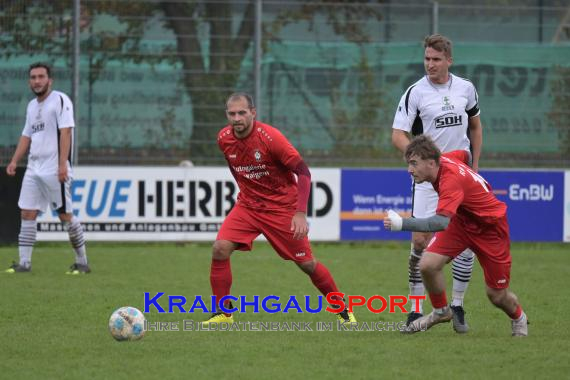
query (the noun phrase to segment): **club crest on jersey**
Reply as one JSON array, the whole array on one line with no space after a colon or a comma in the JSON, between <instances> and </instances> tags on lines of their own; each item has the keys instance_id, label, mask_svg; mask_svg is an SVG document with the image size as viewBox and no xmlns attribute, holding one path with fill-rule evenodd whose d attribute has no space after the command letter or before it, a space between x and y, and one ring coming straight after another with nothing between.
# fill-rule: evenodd
<instances>
[{"instance_id":1,"label":"club crest on jersey","mask_svg":"<svg viewBox=\"0 0 570 380\"><path fill-rule=\"evenodd\" d=\"M261 159L261 154L259 150L257 148L254 152L254 159L255 157L256 161L260 161Z\"/></svg>"},{"instance_id":2,"label":"club crest on jersey","mask_svg":"<svg viewBox=\"0 0 570 380\"><path fill-rule=\"evenodd\" d=\"M450 99L449 96L444 96L443 99L443 104L442 111L454 110L454 105L450 103Z\"/></svg>"}]
</instances>

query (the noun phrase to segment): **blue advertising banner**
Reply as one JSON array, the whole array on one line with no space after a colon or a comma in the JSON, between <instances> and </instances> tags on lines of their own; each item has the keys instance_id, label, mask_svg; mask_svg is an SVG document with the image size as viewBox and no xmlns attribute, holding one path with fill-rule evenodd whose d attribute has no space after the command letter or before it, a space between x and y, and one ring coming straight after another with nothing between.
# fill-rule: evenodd
<instances>
[{"instance_id":1,"label":"blue advertising banner","mask_svg":"<svg viewBox=\"0 0 570 380\"><path fill-rule=\"evenodd\" d=\"M508 216L512 241L563 241L564 195L564 172L560 171L502 171L481 171L481 175L490 183L497 198L508 205Z\"/></svg>"},{"instance_id":2,"label":"blue advertising banner","mask_svg":"<svg viewBox=\"0 0 570 380\"><path fill-rule=\"evenodd\" d=\"M497 198L507 204L512 241L563 241L564 215L564 171L523 171L487 170L480 173L490 183ZM392 209L404 216L411 215L411 182L409 174L403 169L343 169L341 177L341 211L340 215L341 231L341 240L410 240L410 232L393 233L383 229L383 220L386 210Z\"/></svg>"},{"instance_id":3,"label":"blue advertising banner","mask_svg":"<svg viewBox=\"0 0 570 380\"><path fill-rule=\"evenodd\" d=\"M402 232L396 233L385 230L383 226L383 219L387 210L392 209L404 216L410 216L412 203L411 194L411 180L409 175L406 171L398 169L391 170L367 169L343 169L341 176L341 211L340 215L341 231L341 240L409 240L412 235L408 232Z\"/></svg>"}]
</instances>

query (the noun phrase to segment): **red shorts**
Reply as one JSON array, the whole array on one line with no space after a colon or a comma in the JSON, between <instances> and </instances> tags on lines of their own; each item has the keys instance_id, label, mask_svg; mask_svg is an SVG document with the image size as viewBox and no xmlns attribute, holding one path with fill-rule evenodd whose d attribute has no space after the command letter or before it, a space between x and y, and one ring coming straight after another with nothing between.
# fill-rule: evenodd
<instances>
[{"instance_id":1,"label":"red shorts","mask_svg":"<svg viewBox=\"0 0 570 380\"><path fill-rule=\"evenodd\" d=\"M227 240L238 244L238 250L247 251L252 250L253 240L262 233L272 246L283 259L298 262L313 260L311 248L308 238L306 237L301 240L294 239L291 229L291 221L294 215L294 211L260 211L248 209L237 204L231 211L224 221L218 234L216 240Z\"/></svg>"},{"instance_id":2,"label":"red shorts","mask_svg":"<svg viewBox=\"0 0 570 380\"><path fill-rule=\"evenodd\" d=\"M494 224L473 229L471 225L466 225L463 218L455 216L451 221L446 230L438 232L430 242L425 250L434 253L444 255L454 258L469 247L476 255L484 273L486 285L490 288L497 289L501 289L508 288L510 280L511 259L510 250L510 242L508 221L506 216L501 218Z\"/></svg>"}]
</instances>

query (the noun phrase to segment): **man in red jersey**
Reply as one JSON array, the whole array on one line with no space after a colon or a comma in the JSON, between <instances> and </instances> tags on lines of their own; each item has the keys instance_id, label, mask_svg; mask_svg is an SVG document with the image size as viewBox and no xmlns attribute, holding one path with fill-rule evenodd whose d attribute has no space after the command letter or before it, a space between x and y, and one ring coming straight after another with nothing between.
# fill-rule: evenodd
<instances>
[{"instance_id":1,"label":"man in red jersey","mask_svg":"<svg viewBox=\"0 0 570 380\"><path fill-rule=\"evenodd\" d=\"M256 110L251 96L245 93L233 93L226 102L226 114L229 124L218 133L218 144L240 189L236 204L223 223L213 247L210 279L212 290L218 302L225 296L229 295L232 282L230 256L234 250L251 251L254 238L263 234L275 250L283 259L292 261L308 275L317 289L325 295L338 290L333 278L327 268L313 257L308 237L308 227L306 215L310 187L311 175L307 166L300 155L281 132L273 127L255 120ZM227 322L233 323L233 315L217 311L204 324ZM343 322L356 322L354 316L346 309L336 315Z\"/></svg>"},{"instance_id":2,"label":"man in red jersey","mask_svg":"<svg viewBox=\"0 0 570 380\"><path fill-rule=\"evenodd\" d=\"M403 218L390 209L384 221L385 228L394 231L404 230L409 231L432 232L438 231L428 245L420 263L420 270L434 310L431 313L416 320L409 325L406 332L413 333L427 329L436 324L451 321L452 313L447 303L443 267L467 248L473 249L484 272L487 296L493 304L504 311L512 320L512 336L528 336L527 318L520 305L516 295L509 290L511 262L509 230L506 212L507 206L493 195L490 185L478 174L469 167L470 155L469 151L453 151L442 155L440 151L429 137L422 135L413 140L406 148L405 157L408 164L408 171L413 177L416 183L428 182L432 184L439 196L436 215L428 218Z\"/></svg>"}]
</instances>

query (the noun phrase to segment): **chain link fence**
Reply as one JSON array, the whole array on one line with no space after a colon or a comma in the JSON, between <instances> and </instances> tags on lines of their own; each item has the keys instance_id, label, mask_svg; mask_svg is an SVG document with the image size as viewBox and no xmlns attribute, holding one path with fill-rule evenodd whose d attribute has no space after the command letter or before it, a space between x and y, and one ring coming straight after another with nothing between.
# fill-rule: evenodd
<instances>
[{"instance_id":1,"label":"chain link fence","mask_svg":"<svg viewBox=\"0 0 570 380\"><path fill-rule=\"evenodd\" d=\"M126 1L80 0L80 14L74 19L73 1L0 1L0 157L5 164L10 159L24 124L25 108L32 95L27 85L28 64L41 60L54 64L54 87L72 95L74 21L78 23L80 47L79 61L80 79L76 106L78 159L81 165L171 165L187 159L204 166L224 163L216 145L216 133L225 125L224 100L233 91L259 92L257 98L259 119L282 129L312 166L400 166L401 160L390 142L392 120L398 100L405 89L423 75L422 38L436 30L454 40L454 63L451 72L472 79L479 92L484 135L482 166L527 167L531 166L558 167L570 165L570 6L564 1L520 1L484 2L475 6L466 1L443 1L435 3L350 1ZM261 27L257 46L255 37L256 24Z\"/></svg>"}]
</instances>

